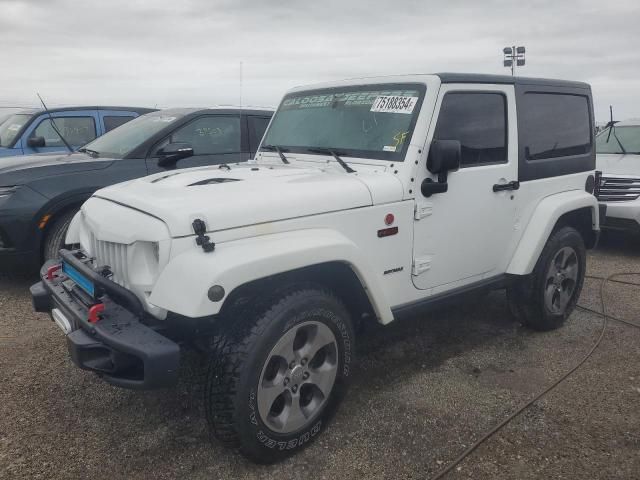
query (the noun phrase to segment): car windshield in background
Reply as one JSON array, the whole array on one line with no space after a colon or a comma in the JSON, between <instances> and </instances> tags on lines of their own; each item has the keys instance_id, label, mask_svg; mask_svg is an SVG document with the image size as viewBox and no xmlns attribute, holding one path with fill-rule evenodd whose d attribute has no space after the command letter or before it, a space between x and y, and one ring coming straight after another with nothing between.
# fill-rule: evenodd
<instances>
[{"instance_id":1,"label":"car windshield in background","mask_svg":"<svg viewBox=\"0 0 640 480\"><path fill-rule=\"evenodd\" d=\"M179 116L168 114L151 113L137 118L107 133L84 146L81 150L86 150L99 157L118 158L123 158L155 134L179 118Z\"/></svg>"},{"instance_id":2,"label":"car windshield in background","mask_svg":"<svg viewBox=\"0 0 640 480\"><path fill-rule=\"evenodd\" d=\"M640 126L614 126L611 130L607 129L600 133L596 138L596 152L599 154L640 154Z\"/></svg>"},{"instance_id":3,"label":"car windshield in background","mask_svg":"<svg viewBox=\"0 0 640 480\"><path fill-rule=\"evenodd\" d=\"M277 146L286 151L302 153L316 153L313 149L329 149L342 156L369 158L394 161L402 161L411 138L426 87L419 84L378 85L337 88L291 93L284 98L263 140L264 146Z\"/></svg>"},{"instance_id":4,"label":"car windshield in background","mask_svg":"<svg viewBox=\"0 0 640 480\"><path fill-rule=\"evenodd\" d=\"M11 147L18 134L31 117L31 114L15 114L8 117L5 121L0 124L0 147Z\"/></svg>"}]
</instances>

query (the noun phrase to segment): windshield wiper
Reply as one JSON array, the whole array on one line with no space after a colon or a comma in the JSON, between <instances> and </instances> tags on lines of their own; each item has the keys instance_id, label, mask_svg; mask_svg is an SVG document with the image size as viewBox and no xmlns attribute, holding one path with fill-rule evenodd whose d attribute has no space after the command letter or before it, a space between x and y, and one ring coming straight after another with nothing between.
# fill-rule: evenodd
<instances>
[{"instance_id":1,"label":"windshield wiper","mask_svg":"<svg viewBox=\"0 0 640 480\"><path fill-rule=\"evenodd\" d=\"M627 154L627 153L621 142L618 137L615 131L615 126L612 126L611 129L613 131L613 135L617 142L623 154Z\"/></svg>"},{"instance_id":2,"label":"windshield wiper","mask_svg":"<svg viewBox=\"0 0 640 480\"><path fill-rule=\"evenodd\" d=\"M288 164L290 163L283 153L282 152L287 150L275 145L263 145L262 144L261 149L269 151L276 151L284 164Z\"/></svg>"},{"instance_id":3,"label":"windshield wiper","mask_svg":"<svg viewBox=\"0 0 640 480\"><path fill-rule=\"evenodd\" d=\"M349 166L340 156L340 155L333 150L328 148L308 148L307 150L310 152L324 154L328 154L332 155L339 164L344 168L347 173L355 173L356 171ZM343 152L341 155L345 155Z\"/></svg>"},{"instance_id":4,"label":"windshield wiper","mask_svg":"<svg viewBox=\"0 0 640 480\"><path fill-rule=\"evenodd\" d=\"M99 152L91 149L85 148L83 147L78 150L78 152L87 153L94 158L98 158L100 154Z\"/></svg>"},{"instance_id":5,"label":"windshield wiper","mask_svg":"<svg viewBox=\"0 0 640 480\"><path fill-rule=\"evenodd\" d=\"M610 121L605 125L604 129L608 129L607 140L606 138L606 143L609 143L610 138L612 133L624 155L627 153L624 148L615 131L615 126L618 121L614 121L613 118L612 106L610 104Z\"/></svg>"}]
</instances>

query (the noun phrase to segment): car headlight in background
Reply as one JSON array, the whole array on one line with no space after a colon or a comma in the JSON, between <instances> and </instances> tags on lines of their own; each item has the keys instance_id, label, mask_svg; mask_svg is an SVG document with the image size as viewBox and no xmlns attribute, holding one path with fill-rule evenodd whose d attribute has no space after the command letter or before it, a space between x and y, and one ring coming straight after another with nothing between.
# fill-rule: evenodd
<instances>
[{"instance_id":1,"label":"car headlight in background","mask_svg":"<svg viewBox=\"0 0 640 480\"><path fill-rule=\"evenodd\" d=\"M18 186L4 186L0 187L0 198L3 198L9 196L15 192L18 188Z\"/></svg>"}]
</instances>

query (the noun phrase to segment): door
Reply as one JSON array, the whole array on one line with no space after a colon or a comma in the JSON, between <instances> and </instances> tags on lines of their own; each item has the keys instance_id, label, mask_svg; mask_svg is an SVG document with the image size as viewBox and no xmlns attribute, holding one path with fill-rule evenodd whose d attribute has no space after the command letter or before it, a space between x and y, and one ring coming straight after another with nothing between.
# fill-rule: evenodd
<instances>
[{"instance_id":1,"label":"door","mask_svg":"<svg viewBox=\"0 0 640 480\"><path fill-rule=\"evenodd\" d=\"M435 111L439 112L430 126L429 139L440 140L458 140L462 147L461 164L459 170L447 173L448 191L427 198L419 194L416 200L414 231L414 249L413 282L418 289L433 289L434 294L505 273L514 234L516 196L518 185L510 182L517 180L517 128L514 91L513 86L478 86L449 84L441 87ZM426 177L437 180L423 165L417 179L420 183Z\"/></svg>"},{"instance_id":2,"label":"door","mask_svg":"<svg viewBox=\"0 0 640 480\"><path fill-rule=\"evenodd\" d=\"M178 128L167 137L153 147L147 160L147 167L150 174L165 169L158 165L158 150L170 143L188 143L193 147L194 155L180 160L176 163L176 168L185 168L208 165L231 163L247 160L249 156L248 152L242 152L242 129L239 115L210 115L197 118Z\"/></svg>"},{"instance_id":3,"label":"door","mask_svg":"<svg viewBox=\"0 0 640 480\"><path fill-rule=\"evenodd\" d=\"M59 132L74 150L88 143L97 137L97 128L96 116L97 112L89 110L78 110L80 111L56 112L51 114L56 128L52 125L52 121L47 114L42 115L34 122L32 127L25 134L26 139L24 146L25 154L54 152L59 151L67 151L66 145L60 137Z\"/></svg>"}]
</instances>

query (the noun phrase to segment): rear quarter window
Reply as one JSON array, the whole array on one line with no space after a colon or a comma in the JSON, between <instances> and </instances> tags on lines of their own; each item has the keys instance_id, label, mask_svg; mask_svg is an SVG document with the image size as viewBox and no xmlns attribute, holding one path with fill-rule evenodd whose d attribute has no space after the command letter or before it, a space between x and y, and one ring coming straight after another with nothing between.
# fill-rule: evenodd
<instances>
[{"instance_id":1,"label":"rear quarter window","mask_svg":"<svg viewBox=\"0 0 640 480\"><path fill-rule=\"evenodd\" d=\"M519 181L535 180L595 170L595 157L592 102L590 88L586 85L568 85L559 81L559 85L516 83L516 93L518 124L518 144L519 158L518 177Z\"/></svg>"},{"instance_id":2,"label":"rear quarter window","mask_svg":"<svg viewBox=\"0 0 640 480\"><path fill-rule=\"evenodd\" d=\"M592 138L589 112L590 108L587 96L547 93L532 93L524 94L523 103L522 125L524 129L525 147L525 155L527 160L531 161L577 155L588 153L592 147Z\"/></svg>"},{"instance_id":3,"label":"rear quarter window","mask_svg":"<svg viewBox=\"0 0 640 480\"><path fill-rule=\"evenodd\" d=\"M103 118L105 130L105 133L110 131L128 122L136 117L133 116L104 116Z\"/></svg>"}]
</instances>

